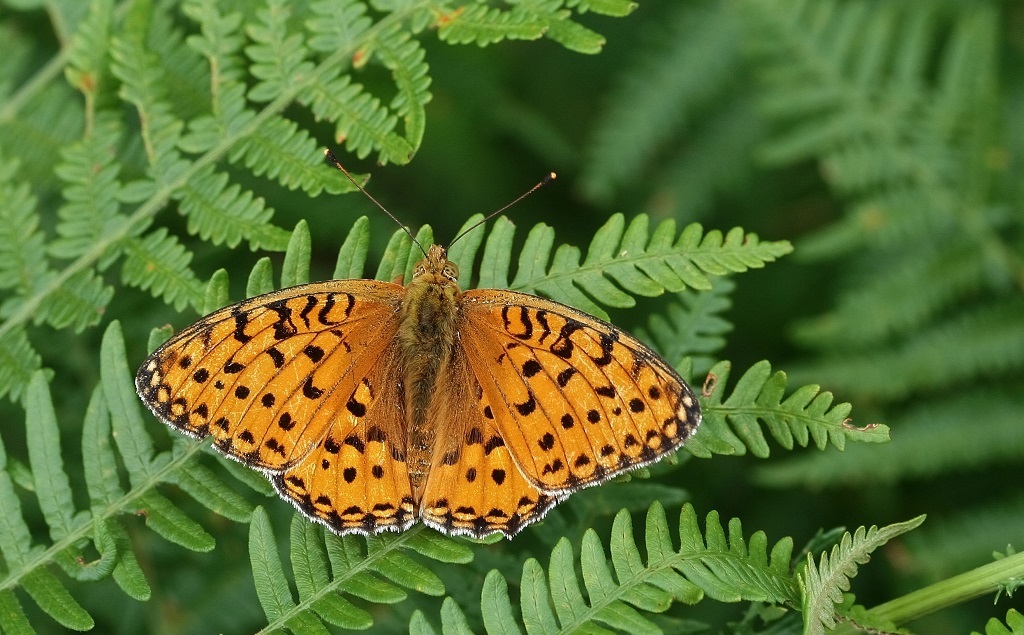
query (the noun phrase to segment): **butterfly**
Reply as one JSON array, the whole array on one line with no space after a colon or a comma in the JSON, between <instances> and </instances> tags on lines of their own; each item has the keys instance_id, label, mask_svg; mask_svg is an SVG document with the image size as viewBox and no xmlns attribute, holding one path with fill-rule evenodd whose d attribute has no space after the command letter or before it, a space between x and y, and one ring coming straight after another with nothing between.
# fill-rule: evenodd
<instances>
[{"instance_id":1,"label":"butterfly","mask_svg":"<svg viewBox=\"0 0 1024 635\"><path fill-rule=\"evenodd\" d=\"M647 346L611 324L553 300L508 290L458 288L459 271L441 246L432 245L408 284L358 279L312 283L257 296L207 315L160 346L143 364L136 376L137 394L160 420L195 438L213 437L213 448L266 474L278 492L303 514L340 534L403 531L419 521L446 534L480 537L497 532L510 538L576 491L653 462L676 450L696 431L702 416L694 392L672 367Z\"/></svg>"}]
</instances>

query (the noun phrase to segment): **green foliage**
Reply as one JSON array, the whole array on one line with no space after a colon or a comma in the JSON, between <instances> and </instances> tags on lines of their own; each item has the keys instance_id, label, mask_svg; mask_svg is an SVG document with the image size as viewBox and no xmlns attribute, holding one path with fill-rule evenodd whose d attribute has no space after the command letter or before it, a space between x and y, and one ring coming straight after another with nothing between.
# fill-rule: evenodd
<instances>
[{"instance_id":1,"label":"green foliage","mask_svg":"<svg viewBox=\"0 0 1024 635\"><path fill-rule=\"evenodd\" d=\"M257 594L269 622L266 632L285 627L294 632L324 632L322 622L349 629L366 629L373 625L373 616L347 599L345 595L375 603L394 604L408 597L404 589L436 596L444 594L444 584L433 572L406 553L414 553L441 563L464 564L472 560L473 552L467 546L419 526L398 536L384 535L364 540L350 536L340 537L308 522L299 513L293 516L290 535L290 558L299 601L295 601L277 551L277 546L268 517L261 508L256 508L251 526L249 548Z\"/></svg>"},{"instance_id":2,"label":"green foliage","mask_svg":"<svg viewBox=\"0 0 1024 635\"><path fill-rule=\"evenodd\" d=\"M799 577L802 594L802 609L804 613L804 635L824 635L827 629L831 629L837 624L833 615L834 606L843 601L843 592L849 590L850 578L856 575L858 566L867 562L872 552L893 538L919 526L924 520L923 516L905 522L888 526L880 529L873 526L866 531L862 526L852 535L847 532L839 544L834 546L830 553L822 553L817 564L810 555Z\"/></svg>"},{"instance_id":3,"label":"green foliage","mask_svg":"<svg viewBox=\"0 0 1024 635\"><path fill-rule=\"evenodd\" d=\"M985 628L985 635L1019 635L1024 634L1024 615L1012 608L1006 615L1005 625L995 618L990 619ZM971 635L982 635L975 630Z\"/></svg>"},{"instance_id":4,"label":"green foliage","mask_svg":"<svg viewBox=\"0 0 1024 635\"><path fill-rule=\"evenodd\" d=\"M624 67L597 123L582 170L588 198L612 209L623 203L690 219L713 206L754 218L770 206L806 235L796 242L796 256L806 268L802 278L778 282L774 299L789 303L792 340L805 352L794 360L776 359L798 384L814 382L868 407L870 418L891 424L894 442L880 448L859 445L841 456L820 453L793 456L757 467L757 481L777 487L899 487L892 502L939 501L925 492L944 492L962 482L966 489L909 540L915 566L930 578L979 564L994 545L1020 535L1024 515L1004 470L1022 459L1018 421L1024 404L1020 295L1024 278L1024 247L1020 241L1024 192L1020 186L1022 140L1019 75L1006 70L1021 59L1018 46L1002 47L1020 13L999 2L959 4L776 0L678 5L652 16L630 64ZM751 304L747 327L758 325L760 306ZM831 292L822 296L819 281L836 281ZM761 166L775 171L751 184Z\"/></svg>"},{"instance_id":5,"label":"green foliage","mask_svg":"<svg viewBox=\"0 0 1024 635\"><path fill-rule=\"evenodd\" d=\"M25 108L10 107L0 122L0 197L4 228L0 236L0 288L8 291L0 307L5 320L0 327L0 373L6 393L18 399L39 362L18 333L29 322L79 331L98 322L115 292L100 273L121 260L123 284L151 292L177 308L202 308L201 284L191 268L192 251L164 228L149 229L157 212L171 204L187 219L186 232L214 245L234 247L244 240L254 250L283 251L289 233L270 223L276 211L222 163L309 193L350 191L351 185L339 174L317 163L318 141L284 113L290 103L306 107L315 118L335 125L335 137L360 158L376 152L378 163L407 163L422 141L431 82L420 39L427 27L441 23L441 38L455 40L486 32L486 41L547 36L577 50L600 48L601 39L550 3L487 9L438 0L396 3L371 14L364 2L314 2L301 7L275 0L240 11L210 2L186 2L182 7L184 26L168 11L140 1L121 13L110 0L95 0L78 19L67 57L55 61L68 69L70 85L27 84L14 99ZM13 157L33 155L25 127L81 135L61 141L57 166L36 173L34 161L18 163ZM54 243L45 246L36 197L22 178L29 174L38 190L63 196ZM357 70L373 63L389 71L396 93L389 103L353 79ZM27 105L83 100L87 109L48 110ZM137 126L141 147L125 143L126 130ZM122 104L134 108L134 118L123 119ZM249 91L245 83L248 73L258 81ZM59 119L78 115L73 125ZM603 12L616 14L616 2Z\"/></svg>"},{"instance_id":6,"label":"green foliage","mask_svg":"<svg viewBox=\"0 0 1024 635\"><path fill-rule=\"evenodd\" d=\"M637 336L652 345L668 360L676 360L688 355L694 367L694 374L698 376L707 372L713 363L715 354L725 345L725 334L732 330L732 325L721 315L733 307L729 297L735 289L735 283L728 278L714 278L711 289L699 293L689 290L678 293L676 300L671 303L664 312L652 315L645 329L636 329Z\"/></svg>"},{"instance_id":7,"label":"green foliage","mask_svg":"<svg viewBox=\"0 0 1024 635\"><path fill-rule=\"evenodd\" d=\"M674 546L664 509L657 502L648 510L644 536L645 562L635 536L630 515L624 510L615 516L609 541L610 560L597 532L588 529L579 548L579 569L570 542L563 538L552 550L547 572L535 558L525 561L521 572L519 610L514 609L505 577L493 570L486 576L480 596L484 629L486 633L522 633L521 623L529 632L560 633L609 629L615 632L655 634L665 631L646 614L663 613L676 603L696 604L707 598L720 602L750 601L798 609L804 614L804 634L824 634L824 626L835 626L834 611L859 564L867 562L870 553L893 538L920 525L924 517L878 529L859 528L852 536L848 531L830 554L823 554L818 565L809 555L805 567L792 571L793 541L789 537L770 545L764 532L758 531L745 540L740 520L732 519L725 530L715 512L708 513L702 533L693 506L683 506L679 523L679 548ZM474 633L462 609L455 602L446 600L440 614L443 633ZM421 612L413 614L409 632L431 634L436 632Z\"/></svg>"},{"instance_id":8,"label":"green foliage","mask_svg":"<svg viewBox=\"0 0 1024 635\"><path fill-rule=\"evenodd\" d=\"M1024 578L1020 557L1005 546L1024 526L1013 468L1021 457L1023 243L1021 50L1011 30L1024 16L1016 3L858 0L638 3L625 0L192 0L182 1L7 2L0 16L0 471L0 630L7 632L330 632L335 628L433 633L437 614L444 632L691 632L701 628L738 633L892 629L978 594L1006 594ZM572 497L512 542L455 540L422 528L368 539L336 536L289 513L264 476L167 430L143 413L130 378L139 359L178 327L239 297L326 277L409 278L420 250L376 211L367 219L352 182L320 160L328 140L355 174L428 244L473 225L545 169L559 170L559 182L514 208L513 216L472 231L451 246L463 287L503 287L544 295L630 327L699 385L705 423L685 453ZM931 520L892 549L893 565L859 588L854 574L872 549L918 521L867 531L819 530L846 519L907 518L925 511ZM817 537L794 554L792 536L774 543L710 512L701 530L690 499L701 509L741 509L746 525ZM989 622L986 633L1021 633L1020 615ZM757 236L796 237L798 261L763 267L793 250L789 242ZM954 632L965 632L985 621L975 607ZM646 530L634 532L630 513L648 512ZM677 528L665 521L665 508L683 509ZM988 563L993 548L1012 555Z\"/></svg>"},{"instance_id":9,"label":"green foliage","mask_svg":"<svg viewBox=\"0 0 1024 635\"><path fill-rule=\"evenodd\" d=\"M768 361L759 362L746 372L737 382L728 398L723 397L732 366L723 360L709 371L702 402L704 421L700 430L687 447L695 456L707 457L713 454L743 454L748 450L759 458L769 457L769 449L761 424L765 425L777 443L789 451L796 445L807 447L812 441L820 451L831 445L843 451L847 440L877 443L888 442L888 429L885 425L873 424L860 428L849 425L850 403L833 405L833 396L814 385L803 386L783 400L787 380L785 372L772 372Z\"/></svg>"},{"instance_id":10,"label":"green foliage","mask_svg":"<svg viewBox=\"0 0 1024 635\"><path fill-rule=\"evenodd\" d=\"M945 12L937 2L910 7L827 4L833 9L824 17L780 3L758 6L752 2L751 36L761 54L762 102L778 125L762 156L776 166L809 159L818 162L829 189L846 201L847 212L801 241L799 252L811 262L838 261L850 271L831 310L796 324L794 339L818 354L791 368L796 381L813 379L860 400L885 404L894 427L894 444L870 458L856 451L828 465L813 459L770 467L766 480L788 473L779 483L803 479L821 484L932 478L979 471L1024 457L1016 421L1024 404L1021 390L1024 338L1020 292L1024 269L1019 240L1021 192L1012 186L1015 170L1006 159L1014 125L998 107L999 8L986 2ZM983 534L956 522L954 512L949 521L967 530L959 539L966 546ZM1005 536L1018 535L1024 519L1019 513ZM989 495L992 512L1004 508L1004 501ZM946 532L941 518L929 531Z\"/></svg>"}]
</instances>

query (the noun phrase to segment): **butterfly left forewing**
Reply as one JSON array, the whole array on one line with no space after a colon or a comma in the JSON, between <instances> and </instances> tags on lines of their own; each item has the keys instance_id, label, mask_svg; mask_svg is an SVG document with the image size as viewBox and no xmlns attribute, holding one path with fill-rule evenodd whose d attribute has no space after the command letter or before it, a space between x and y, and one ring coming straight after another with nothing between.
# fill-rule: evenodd
<instances>
[{"instance_id":1,"label":"butterfly left forewing","mask_svg":"<svg viewBox=\"0 0 1024 635\"><path fill-rule=\"evenodd\" d=\"M136 375L136 387L145 404L164 422L195 437L213 436L216 449L253 467L274 471L294 463L307 453L334 422L334 413L346 406L346 401L391 341L397 328L396 309L404 292L399 285L367 280L346 280L296 287L256 297L213 313L171 338L149 357Z\"/></svg>"},{"instance_id":2,"label":"butterfly left forewing","mask_svg":"<svg viewBox=\"0 0 1024 635\"><path fill-rule=\"evenodd\" d=\"M250 299L211 314L169 340L149 357L135 378L139 394L156 415L170 425L196 437L214 436L214 448L268 474L280 494L310 518L324 523L336 531L368 533L407 528L416 518L405 457L405 433L394 341L398 325L398 309L406 291L400 285L368 280L342 280L295 287Z\"/></svg>"},{"instance_id":3,"label":"butterfly left forewing","mask_svg":"<svg viewBox=\"0 0 1024 635\"><path fill-rule=\"evenodd\" d=\"M471 367L491 405L489 414L523 473L541 490L558 496L601 482L616 474L647 464L678 448L693 433L700 421L700 408L692 391L671 367L641 342L607 323L566 306L534 296L507 291L477 290L464 293L462 300L466 326L462 336Z\"/></svg>"}]
</instances>

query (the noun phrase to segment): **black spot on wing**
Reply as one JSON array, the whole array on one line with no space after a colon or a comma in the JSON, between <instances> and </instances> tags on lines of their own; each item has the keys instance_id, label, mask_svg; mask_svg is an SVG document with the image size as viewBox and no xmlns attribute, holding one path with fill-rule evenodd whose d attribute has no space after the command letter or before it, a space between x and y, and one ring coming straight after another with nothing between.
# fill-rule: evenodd
<instances>
[{"instance_id":1,"label":"black spot on wing","mask_svg":"<svg viewBox=\"0 0 1024 635\"><path fill-rule=\"evenodd\" d=\"M303 395L309 399L318 399L323 396L324 392L323 390L314 386L312 377L311 376L306 379L302 389Z\"/></svg>"},{"instance_id":2,"label":"black spot on wing","mask_svg":"<svg viewBox=\"0 0 1024 635\"><path fill-rule=\"evenodd\" d=\"M265 351L271 358L276 369L282 368L285 362L285 357L276 347L272 346Z\"/></svg>"},{"instance_id":3,"label":"black spot on wing","mask_svg":"<svg viewBox=\"0 0 1024 635\"><path fill-rule=\"evenodd\" d=\"M292 310L287 305L286 300L276 300L267 304L267 308L273 311L278 315L273 325L275 339L280 341L289 338L297 333L297 329L291 321Z\"/></svg>"},{"instance_id":4,"label":"black spot on wing","mask_svg":"<svg viewBox=\"0 0 1024 635\"><path fill-rule=\"evenodd\" d=\"M291 430L297 423L291 416L288 412L285 412L280 415L280 417L278 421L278 425L282 430L287 431Z\"/></svg>"},{"instance_id":5,"label":"black spot on wing","mask_svg":"<svg viewBox=\"0 0 1024 635\"><path fill-rule=\"evenodd\" d=\"M559 386L564 388L572 377L577 373L576 369L572 367L567 367L562 371L557 374L556 380Z\"/></svg>"},{"instance_id":6,"label":"black spot on wing","mask_svg":"<svg viewBox=\"0 0 1024 635\"><path fill-rule=\"evenodd\" d=\"M354 448L358 453L363 454L365 449L365 445L363 441L356 435L350 435L344 439L343 443L350 446Z\"/></svg>"},{"instance_id":7,"label":"black spot on wing","mask_svg":"<svg viewBox=\"0 0 1024 635\"><path fill-rule=\"evenodd\" d=\"M489 454L496 449L505 445L504 440L500 436L494 435L487 441L484 447L485 452L485 456Z\"/></svg>"},{"instance_id":8,"label":"black spot on wing","mask_svg":"<svg viewBox=\"0 0 1024 635\"><path fill-rule=\"evenodd\" d=\"M300 311L299 315L307 329L310 328L309 314L316 306L318 302L316 296L307 294L305 306Z\"/></svg>"},{"instance_id":9,"label":"black spot on wing","mask_svg":"<svg viewBox=\"0 0 1024 635\"><path fill-rule=\"evenodd\" d=\"M552 353L564 359L571 358L575 349L575 345L570 338L574 332L583 328L583 324L574 320L568 320L559 331L559 335L549 348Z\"/></svg>"},{"instance_id":10,"label":"black spot on wing","mask_svg":"<svg viewBox=\"0 0 1024 635\"><path fill-rule=\"evenodd\" d=\"M523 403L518 403L514 405L521 416L529 416L536 410L537 404L535 396L531 392L527 401Z\"/></svg>"},{"instance_id":11,"label":"black spot on wing","mask_svg":"<svg viewBox=\"0 0 1024 635\"><path fill-rule=\"evenodd\" d=\"M247 335L245 332L245 328L248 324L248 314L241 311L239 307L236 306L232 311L235 323L235 327L233 335L236 340L244 344L251 340L252 336Z\"/></svg>"},{"instance_id":12,"label":"black spot on wing","mask_svg":"<svg viewBox=\"0 0 1024 635\"><path fill-rule=\"evenodd\" d=\"M618 339L617 333L601 333L600 338L600 344L602 351L602 355L596 358L592 357L593 361L599 366L606 366L613 361L612 355L615 343Z\"/></svg>"},{"instance_id":13,"label":"black spot on wing","mask_svg":"<svg viewBox=\"0 0 1024 635\"><path fill-rule=\"evenodd\" d=\"M529 310L524 306L517 307L519 314L516 319L510 318L510 313L515 310L513 306L507 305L502 308L501 314L502 316L504 329L511 335L521 340L527 340L531 338L533 333L533 324L529 317Z\"/></svg>"}]
</instances>

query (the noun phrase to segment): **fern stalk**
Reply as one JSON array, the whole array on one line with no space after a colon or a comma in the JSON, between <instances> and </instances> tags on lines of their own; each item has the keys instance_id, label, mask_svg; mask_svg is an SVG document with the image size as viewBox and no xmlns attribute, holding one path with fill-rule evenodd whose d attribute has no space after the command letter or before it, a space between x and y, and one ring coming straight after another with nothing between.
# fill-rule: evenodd
<instances>
[{"instance_id":1,"label":"fern stalk","mask_svg":"<svg viewBox=\"0 0 1024 635\"><path fill-rule=\"evenodd\" d=\"M366 543L377 542L381 545L376 549L368 549L366 556L353 566L345 570L342 575L332 578L330 583L321 587L307 597L304 597L269 621L265 627L258 631L257 635L280 633L296 621L313 613L318 603L324 598L345 590L347 583L361 574L373 574L376 570L375 566L396 552L405 550L405 545L424 531L432 531L421 525L417 525L394 537L389 536L368 538Z\"/></svg>"},{"instance_id":2,"label":"fern stalk","mask_svg":"<svg viewBox=\"0 0 1024 635\"><path fill-rule=\"evenodd\" d=\"M55 541L46 548L35 551L17 567L11 569L5 578L0 581L0 592L11 590L21 586L25 577L52 563L58 562L62 554L94 536L94 527L96 523L114 519L127 511L133 511L139 507L134 503L167 482L172 482L175 474L181 470L190 468L195 456L202 452L204 442L195 441L185 445L182 451L175 452L173 457L152 471L147 472L146 479L134 484L130 490L113 503L100 508L93 508L93 522L80 524ZM114 322L108 330L104 355L125 357L124 347L119 324Z\"/></svg>"},{"instance_id":3,"label":"fern stalk","mask_svg":"<svg viewBox=\"0 0 1024 635\"><path fill-rule=\"evenodd\" d=\"M903 624L943 609L963 603L980 596L996 593L1009 578L1024 578L1024 553L1017 553L912 592L874 607L868 612L879 619L898 624ZM850 624L839 624L833 632L834 635L852 635L863 632Z\"/></svg>"}]
</instances>

